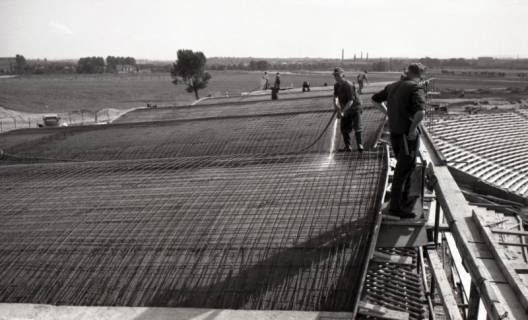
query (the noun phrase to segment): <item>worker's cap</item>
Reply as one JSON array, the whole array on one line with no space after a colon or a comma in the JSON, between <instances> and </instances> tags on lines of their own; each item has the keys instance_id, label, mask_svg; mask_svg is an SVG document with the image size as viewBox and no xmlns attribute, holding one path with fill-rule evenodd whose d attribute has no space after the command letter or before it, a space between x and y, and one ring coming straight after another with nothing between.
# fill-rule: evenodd
<instances>
[{"instance_id":1,"label":"worker's cap","mask_svg":"<svg viewBox=\"0 0 528 320\"><path fill-rule=\"evenodd\" d=\"M407 73L411 73L415 75L421 75L425 72L426 68L426 66L421 63L417 62L419 63L411 63L407 68Z\"/></svg>"},{"instance_id":2,"label":"worker's cap","mask_svg":"<svg viewBox=\"0 0 528 320\"><path fill-rule=\"evenodd\" d=\"M332 74L334 75L341 74L341 75L345 73L344 69L340 67L336 67L333 72Z\"/></svg>"}]
</instances>

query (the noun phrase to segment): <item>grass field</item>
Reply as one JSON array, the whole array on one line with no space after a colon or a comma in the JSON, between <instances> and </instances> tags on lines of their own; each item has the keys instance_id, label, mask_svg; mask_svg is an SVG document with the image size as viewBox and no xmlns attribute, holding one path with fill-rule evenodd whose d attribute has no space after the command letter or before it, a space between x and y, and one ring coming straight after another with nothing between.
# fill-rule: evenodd
<instances>
[{"instance_id":1,"label":"grass field","mask_svg":"<svg viewBox=\"0 0 528 320\"><path fill-rule=\"evenodd\" d=\"M194 95L186 92L183 85L177 86L173 85L169 75L163 74L140 74L120 75L104 74L100 75L27 76L7 79L0 79L0 107L25 112L37 113L54 112L65 112L77 110L86 110L95 111L107 108L127 109L137 107L143 107L148 103L163 105L185 105L194 102ZM258 89L262 74L258 72L213 71L208 88L199 92L202 97L209 95L222 96L228 91L230 95L240 95L241 93ZM299 73L282 73L282 87L292 86L300 87L303 81L308 80L314 86L322 86L325 81L331 86L334 80L329 72L303 74ZM385 73L371 75L371 81L385 81L397 78L397 74Z\"/></svg>"},{"instance_id":2,"label":"grass field","mask_svg":"<svg viewBox=\"0 0 528 320\"><path fill-rule=\"evenodd\" d=\"M183 85L176 86L172 84L169 74L126 74L122 75L104 74L102 75L56 75L28 76L0 79L0 107L21 112L36 113L48 113L53 112L62 113L81 110L94 112L98 110L110 108L115 109L126 109L138 107L144 107L148 102L159 106L186 105L194 102L194 95L186 92ZM217 96L224 96L227 90L231 96L240 96L241 93L258 89L262 72L234 71L213 71L209 87L199 92L202 98L208 95ZM485 78L464 78L438 74L431 74L438 79L436 83L438 90L449 89L459 89L500 88L513 87L524 88L528 87L528 80L516 80ZM283 87L301 87L303 81L307 80L314 86L322 86L325 82L329 85L333 84L333 78L329 72L300 72L296 73L282 72L281 82ZM399 73L374 73L369 73L369 80L373 82L398 80ZM355 73L349 73L348 78L354 78ZM270 78L273 82L273 73Z\"/></svg>"}]
</instances>

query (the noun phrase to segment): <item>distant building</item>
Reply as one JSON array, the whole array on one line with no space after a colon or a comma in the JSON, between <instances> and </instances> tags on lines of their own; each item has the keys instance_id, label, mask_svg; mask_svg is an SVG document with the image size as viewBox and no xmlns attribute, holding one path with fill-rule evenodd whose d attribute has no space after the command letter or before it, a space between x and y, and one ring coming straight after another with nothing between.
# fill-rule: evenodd
<instances>
[{"instance_id":1,"label":"distant building","mask_svg":"<svg viewBox=\"0 0 528 320\"><path fill-rule=\"evenodd\" d=\"M138 72L138 68L134 65L128 64L117 64L116 67L117 73L121 74L126 73L134 73Z\"/></svg>"},{"instance_id":2,"label":"distant building","mask_svg":"<svg viewBox=\"0 0 528 320\"><path fill-rule=\"evenodd\" d=\"M478 57L477 60L477 65L480 66L488 66L494 63L495 59L492 57L488 57L484 56L482 57Z\"/></svg>"}]
</instances>

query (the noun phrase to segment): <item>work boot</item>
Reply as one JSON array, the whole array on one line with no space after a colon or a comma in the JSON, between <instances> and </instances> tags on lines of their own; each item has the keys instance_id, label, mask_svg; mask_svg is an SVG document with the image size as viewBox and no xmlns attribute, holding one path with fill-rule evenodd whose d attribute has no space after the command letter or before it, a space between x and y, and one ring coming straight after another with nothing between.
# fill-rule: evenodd
<instances>
[{"instance_id":1,"label":"work boot","mask_svg":"<svg viewBox=\"0 0 528 320\"><path fill-rule=\"evenodd\" d=\"M399 210L391 209L390 208L387 202L386 205L382 210L382 214L385 215L387 215L397 217L401 219L415 219L417 215L411 212L407 212Z\"/></svg>"},{"instance_id":2,"label":"work boot","mask_svg":"<svg viewBox=\"0 0 528 320\"><path fill-rule=\"evenodd\" d=\"M356 141L358 148L358 150L360 153L363 152L364 148L362 143L363 141L362 136L362 132L360 131L356 131L355 134Z\"/></svg>"},{"instance_id":3,"label":"work boot","mask_svg":"<svg viewBox=\"0 0 528 320\"><path fill-rule=\"evenodd\" d=\"M390 210L389 213L391 215L399 217L401 219L414 219L417 217L415 213L402 211L394 211Z\"/></svg>"}]
</instances>

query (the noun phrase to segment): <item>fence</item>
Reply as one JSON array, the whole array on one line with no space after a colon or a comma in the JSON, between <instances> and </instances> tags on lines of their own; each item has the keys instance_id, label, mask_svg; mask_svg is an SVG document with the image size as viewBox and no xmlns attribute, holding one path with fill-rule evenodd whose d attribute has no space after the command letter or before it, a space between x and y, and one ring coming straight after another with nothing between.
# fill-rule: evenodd
<instances>
[{"instance_id":1,"label":"fence","mask_svg":"<svg viewBox=\"0 0 528 320\"><path fill-rule=\"evenodd\" d=\"M86 110L77 110L64 113L56 113L61 120L61 126L72 126L87 125L101 123L108 123L115 119L118 115L113 112L106 109L96 111ZM43 125L43 115L36 115L13 117L0 118L0 133L17 129L36 128Z\"/></svg>"}]
</instances>

